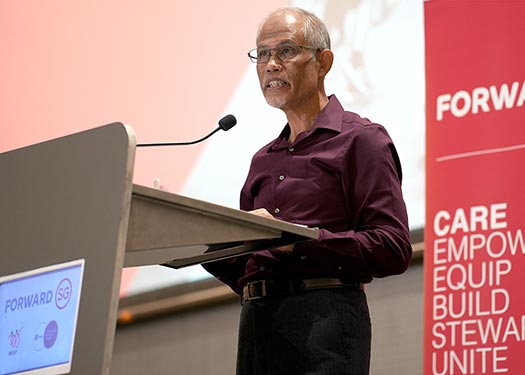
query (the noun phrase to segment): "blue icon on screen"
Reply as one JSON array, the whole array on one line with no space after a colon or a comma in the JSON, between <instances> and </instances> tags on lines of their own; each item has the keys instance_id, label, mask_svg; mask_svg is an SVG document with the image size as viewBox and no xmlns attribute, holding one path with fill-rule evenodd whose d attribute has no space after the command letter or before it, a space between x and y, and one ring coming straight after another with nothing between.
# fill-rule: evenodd
<instances>
[{"instance_id":1,"label":"blue icon on screen","mask_svg":"<svg viewBox=\"0 0 525 375\"><path fill-rule=\"evenodd\" d=\"M56 341L58 334L58 325L56 321L52 319L47 325L45 330L43 339L44 345L47 349L49 349L53 346Z\"/></svg>"},{"instance_id":2,"label":"blue icon on screen","mask_svg":"<svg viewBox=\"0 0 525 375\"><path fill-rule=\"evenodd\" d=\"M35 332L33 339L33 345L36 351L40 351L45 348L50 349L55 343L57 339L59 331L58 323L54 319L48 323L43 322L39 324Z\"/></svg>"}]
</instances>

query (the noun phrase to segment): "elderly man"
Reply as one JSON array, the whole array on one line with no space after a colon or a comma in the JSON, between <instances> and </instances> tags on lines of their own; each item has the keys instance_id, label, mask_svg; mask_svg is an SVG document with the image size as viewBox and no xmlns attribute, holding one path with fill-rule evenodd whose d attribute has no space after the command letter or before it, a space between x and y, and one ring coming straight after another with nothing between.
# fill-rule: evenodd
<instances>
[{"instance_id":1,"label":"elderly man","mask_svg":"<svg viewBox=\"0 0 525 375\"><path fill-rule=\"evenodd\" d=\"M406 210L401 191L401 168L398 156L390 137L382 126L343 109L335 95L326 96L323 80L332 67L333 55L326 26L313 14L298 8L284 8L271 13L262 23L258 32L255 49L249 52L249 57L256 66L262 92L270 105L284 111L288 122L279 136L255 154L241 196L240 208L263 216L275 218L320 229L319 240L272 249L209 264L204 267L240 294L242 303L238 348L237 374L369 374L371 329L367 301L362 285L375 278L402 273L407 269L411 256L411 248Z\"/></svg>"}]
</instances>

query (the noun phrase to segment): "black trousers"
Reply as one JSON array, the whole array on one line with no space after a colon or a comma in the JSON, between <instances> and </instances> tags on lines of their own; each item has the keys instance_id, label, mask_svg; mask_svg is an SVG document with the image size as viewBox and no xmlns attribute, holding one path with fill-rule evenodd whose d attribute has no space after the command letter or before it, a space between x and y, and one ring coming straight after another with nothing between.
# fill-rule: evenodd
<instances>
[{"instance_id":1,"label":"black trousers","mask_svg":"<svg viewBox=\"0 0 525 375\"><path fill-rule=\"evenodd\" d=\"M302 294L282 297L268 297L247 302L242 306L239 334L237 365L237 375L251 375L281 374L285 375L306 374L357 374L364 375L369 374L371 334L370 316L364 291L350 288L331 288L306 292Z\"/></svg>"}]
</instances>

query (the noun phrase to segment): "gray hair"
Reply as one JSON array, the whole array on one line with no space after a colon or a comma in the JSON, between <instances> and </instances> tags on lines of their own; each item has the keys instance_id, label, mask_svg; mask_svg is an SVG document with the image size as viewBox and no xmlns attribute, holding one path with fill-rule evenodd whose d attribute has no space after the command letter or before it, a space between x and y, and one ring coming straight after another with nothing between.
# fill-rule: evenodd
<instances>
[{"instance_id":1,"label":"gray hair","mask_svg":"<svg viewBox=\"0 0 525 375\"><path fill-rule=\"evenodd\" d=\"M284 7L271 12L262 22L259 27L259 32L263 24L273 17L289 14L299 16L304 22L302 30L304 36L309 45L317 49L323 50L331 48L330 37L326 26L323 21L314 14L301 8L295 7Z\"/></svg>"}]
</instances>

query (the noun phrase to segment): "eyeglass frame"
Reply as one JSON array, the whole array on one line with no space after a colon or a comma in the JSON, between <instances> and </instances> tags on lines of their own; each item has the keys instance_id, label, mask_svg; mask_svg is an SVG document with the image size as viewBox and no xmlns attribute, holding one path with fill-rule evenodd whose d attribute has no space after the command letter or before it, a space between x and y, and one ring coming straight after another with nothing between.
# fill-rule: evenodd
<instances>
[{"instance_id":1,"label":"eyeglass frame","mask_svg":"<svg viewBox=\"0 0 525 375\"><path fill-rule=\"evenodd\" d=\"M288 58L282 58L279 54L275 54L275 51L279 48L292 47L296 47L299 49L304 49L315 50L316 52L320 52L322 48L312 47L314 46L299 45L292 43L284 43L280 46L269 48L261 48L268 51L268 60L264 61L259 61L259 58L251 55L252 52L256 52L260 48L255 48L247 52L247 54L251 62L257 64L264 64L268 62L272 56L276 56L282 61L287 61L296 57L299 53L298 51L295 56Z\"/></svg>"}]
</instances>

